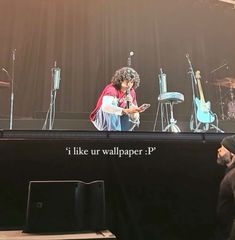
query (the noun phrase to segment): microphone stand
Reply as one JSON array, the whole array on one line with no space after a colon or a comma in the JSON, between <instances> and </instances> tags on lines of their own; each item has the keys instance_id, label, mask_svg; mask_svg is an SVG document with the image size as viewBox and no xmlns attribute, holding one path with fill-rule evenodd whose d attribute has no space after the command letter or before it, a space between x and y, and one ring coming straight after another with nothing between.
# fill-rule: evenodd
<instances>
[{"instance_id":1,"label":"microphone stand","mask_svg":"<svg viewBox=\"0 0 235 240\"><path fill-rule=\"evenodd\" d=\"M51 130L52 130L54 122L55 116L55 106L57 91L59 89L60 79L60 73L61 69L56 65L56 61L55 61L54 66L51 70L52 75L51 76L51 84L50 99L50 103L49 108L47 112L46 117L42 130L44 130L47 128L48 116L49 118L48 129Z\"/></svg>"},{"instance_id":2,"label":"microphone stand","mask_svg":"<svg viewBox=\"0 0 235 240\"><path fill-rule=\"evenodd\" d=\"M211 74L216 72L222 68L229 65L228 64L227 62L214 69L210 72Z\"/></svg>"},{"instance_id":3,"label":"microphone stand","mask_svg":"<svg viewBox=\"0 0 235 240\"><path fill-rule=\"evenodd\" d=\"M14 102L14 78L15 72L14 74L15 70L15 54L16 50L15 48L12 52L12 70L11 85L11 96L10 100L11 98L10 107L10 127L9 125L10 130L12 130L13 124L13 118Z\"/></svg>"},{"instance_id":4,"label":"microphone stand","mask_svg":"<svg viewBox=\"0 0 235 240\"><path fill-rule=\"evenodd\" d=\"M195 85L197 85L197 81L194 73L193 67L190 60L189 55L190 54L186 54L186 57L188 61L189 65L189 70L188 74L190 74L191 81L192 87L193 100L192 103L193 109L193 113L191 115L190 126L190 130L195 131L193 130L197 129L198 124L196 112L196 108L195 97L196 97L195 90Z\"/></svg>"}]
</instances>

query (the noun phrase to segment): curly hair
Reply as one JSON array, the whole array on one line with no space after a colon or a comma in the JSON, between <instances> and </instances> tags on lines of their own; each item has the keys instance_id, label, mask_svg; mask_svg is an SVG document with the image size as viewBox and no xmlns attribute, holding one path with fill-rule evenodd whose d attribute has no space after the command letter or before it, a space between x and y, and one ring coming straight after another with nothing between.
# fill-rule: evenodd
<instances>
[{"instance_id":1,"label":"curly hair","mask_svg":"<svg viewBox=\"0 0 235 240\"><path fill-rule=\"evenodd\" d=\"M115 88L119 90L121 89L121 85L123 81L127 80L128 81L133 81L133 87L135 90L138 86L139 87L140 82L140 78L138 73L132 68L128 67L123 67L115 72L114 76L112 77L111 82Z\"/></svg>"}]
</instances>

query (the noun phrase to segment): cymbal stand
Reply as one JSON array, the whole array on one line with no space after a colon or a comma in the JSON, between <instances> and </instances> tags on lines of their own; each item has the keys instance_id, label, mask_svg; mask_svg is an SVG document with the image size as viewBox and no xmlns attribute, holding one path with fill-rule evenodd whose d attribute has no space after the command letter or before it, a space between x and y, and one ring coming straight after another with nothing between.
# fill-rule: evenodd
<instances>
[{"instance_id":1,"label":"cymbal stand","mask_svg":"<svg viewBox=\"0 0 235 240\"><path fill-rule=\"evenodd\" d=\"M230 94L230 98L233 103L234 97L233 88L231 86L229 90Z\"/></svg>"},{"instance_id":2,"label":"cymbal stand","mask_svg":"<svg viewBox=\"0 0 235 240\"><path fill-rule=\"evenodd\" d=\"M229 91L229 95L230 101L228 103L228 110L227 115L228 113L228 119L231 120L229 119L234 119L235 117L235 105L234 98L234 94L232 86L230 86Z\"/></svg>"},{"instance_id":3,"label":"cymbal stand","mask_svg":"<svg viewBox=\"0 0 235 240\"><path fill-rule=\"evenodd\" d=\"M219 95L220 103L219 103L221 111L221 119L224 120L225 120L224 108L224 104L223 100L222 95L221 85L218 86L219 91Z\"/></svg>"}]
</instances>

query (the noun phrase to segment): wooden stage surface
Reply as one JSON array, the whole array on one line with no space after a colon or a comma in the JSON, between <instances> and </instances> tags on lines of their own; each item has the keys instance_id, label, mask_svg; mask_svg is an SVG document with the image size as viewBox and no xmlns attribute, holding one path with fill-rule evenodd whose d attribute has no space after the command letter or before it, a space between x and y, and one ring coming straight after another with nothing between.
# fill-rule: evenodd
<instances>
[{"instance_id":1,"label":"wooden stage surface","mask_svg":"<svg viewBox=\"0 0 235 240\"><path fill-rule=\"evenodd\" d=\"M94 240L99 239L116 239L116 237L109 231L108 230L96 232L78 233L72 233L74 234L69 233L53 234L41 234L23 233L22 230L12 230L8 231L0 231L0 240L85 240L90 239Z\"/></svg>"}]
</instances>

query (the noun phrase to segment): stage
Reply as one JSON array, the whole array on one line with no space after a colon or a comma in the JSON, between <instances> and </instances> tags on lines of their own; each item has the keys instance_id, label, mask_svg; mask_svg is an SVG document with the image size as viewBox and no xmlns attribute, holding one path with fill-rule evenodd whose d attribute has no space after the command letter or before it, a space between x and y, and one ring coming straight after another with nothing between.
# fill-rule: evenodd
<instances>
[{"instance_id":1,"label":"stage","mask_svg":"<svg viewBox=\"0 0 235 240\"><path fill-rule=\"evenodd\" d=\"M0 187L1 191L0 208L1 214L0 225L3 230L24 227L28 185L29 181L62 180L80 180L86 182L97 180L104 180L105 184L106 210L106 226L117 238L122 240L151 239L173 240L177 239L206 240L213 238L215 227L215 213L218 189L220 181L224 173L224 169L216 164L217 149L220 145L220 140L228 134L208 133L184 133L142 132L109 132L58 130L49 131L33 130L2 130L0 141L1 158L0 165Z\"/></svg>"},{"instance_id":2,"label":"stage","mask_svg":"<svg viewBox=\"0 0 235 240\"><path fill-rule=\"evenodd\" d=\"M63 130L84 131L97 131L93 125L89 120L88 113L78 114L61 114L57 114L54 122L53 129L58 130ZM45 119L36 117L29 118L17 118L17 117L13 119L13 130L42 130L44 123ZM146 114L141 117L141 122L140 126L135 129L135 131L148 132L153 132L154 128L155 116L151 114ZM234 132L235 124L235 119L228 120L219 120L218 125L220 129L227 133ZM184 116L177 121L177 124L182 132L194 133L190 129L190 121ZM10 122L9 119L4 118L0 118L0 129L4 129L8 130ZM158 118L155 131L157 132L161 132L161 123ZM211 132L216 132L215 128L208 131ZM42 115L39 116L42 117Z\"/></svg>"},{"instance_id":3,"label":"stage","mask_svg":"<svg viewBox=\"0 0 235 240\"><path fill-rule=\"evenodd\" d=\"M109 231L108 230L104 231L94 232L80 233L73 233L49 234L33 234L23 233L22 230L14 230L16 231L10 230L12 231L0 231L0 240L87 240L112 239L116 239L114 235Z\"/></svg>"}]
</instances>

